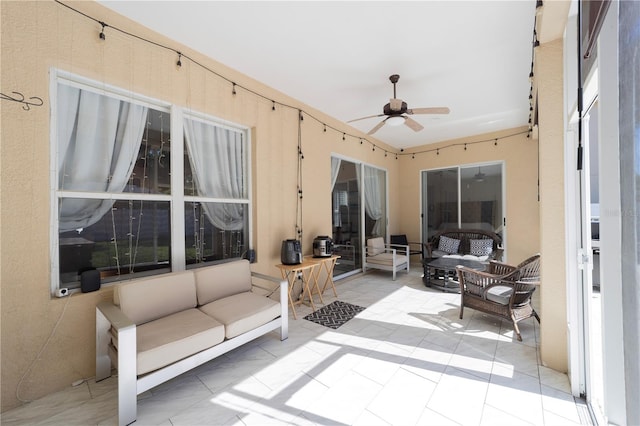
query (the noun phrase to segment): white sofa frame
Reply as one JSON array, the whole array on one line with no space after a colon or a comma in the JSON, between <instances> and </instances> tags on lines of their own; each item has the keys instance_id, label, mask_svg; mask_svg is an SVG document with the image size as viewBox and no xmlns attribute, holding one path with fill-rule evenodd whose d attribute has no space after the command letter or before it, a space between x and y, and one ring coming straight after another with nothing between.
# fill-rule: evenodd
<instances>
[{"instance_id":1,"label":"white sofa frame","mask_svg":"<svg viewBox=\"0 0 640 426\"><path fill-rule=\"evenodd\" d=\"M396 272L406 269L408 274L410 270L410 254L409 256L410 249L409 245L385 244L384 245L384 253L392 253L392 260L391 264L370 263L371 262L366 262L370 255L369 251L371 248L366 245L364 247L365 255L364 259L363 272L370 268L388 271L392 271L392 278L395 282L396 276ZM398 253L406 256L406 262L400 262L398 258Z\"/></svg>"},{"instance_id":2,"label":"white sofa frame","mask_svg":"<svg viewBox=\"0 0 640 426\"><path fill-rule=\"evenodd\" d=\"M136 358L137 354L136 341L136 324L124 315L120 309L110 301L100 302L96 307L96 382L111 377L111 368L112 360L109 354L110 350L109 345L111 339L110 328L116 329L118 339L117 359L113 360L118 371L118 425L127 425L135 422L137 415L137 395L207 362L273 330L280 328L280 340L286 340L288 336L288 285L286 280L281 280L261 273L251 272L251 277L279 283L281 313L280 317L252 330L217 344L205 350L137 378ZM261 287L254 283L253 287Z\"/></svg>"}]
</instances>

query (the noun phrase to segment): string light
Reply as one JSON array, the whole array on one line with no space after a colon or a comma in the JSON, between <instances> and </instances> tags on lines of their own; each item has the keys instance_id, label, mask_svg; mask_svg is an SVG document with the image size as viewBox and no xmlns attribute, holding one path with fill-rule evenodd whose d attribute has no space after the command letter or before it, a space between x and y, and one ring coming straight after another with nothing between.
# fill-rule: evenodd
<instances>
[{"instance_id":1,"label":"string light","mask_svg":"<svg viewBox=\"0 0 640 426\"><path fill-rule=\"evenodd\" d=\"M343 133L342 140L345 141L346 139L346 135L347 134Z\"/></svg>"},{"instance_id":2,"label":"string light","mask_svg":"<svg viewBox=\"0 0 640 426\"><path fill-rule=\"evenodd\" d=\"M232 95L236 95L237 91L236 93L236 83L234 83L236 82L232 83Z\"/></svg>"},{"instance_id":3,"label":"string light","mask_svg":"<svg viewBox=\"0 0 640 426\"><path fill-rule=\"evenodd\" d=\"M276 110L275 106L275 102L276 101L272 100L272 110L274 111Z\"/></svg>"},{"instance_id":4,"label":"string light","mask_svg":"<svg viewBox=\"0 0 640 426\"><path fill-rule=\"evenodd\" d=\"M101 24L102 28L101 33L100 31L99 38L102 40L106 40L106 36L104 32L105 28L107 25L107 24L101 21L98 22Z\"/></svg>"},{"instance_id":5,"label":"string light","mask_svg":"<svg viewBox=\"0 0 640 426\"><path fill-rule=\"evenodd\" d=\"M467 149L467 145L465 142L464 147L465 152Z\"/></svg>"},{"instance_id":6,"label":"string light","mask_svg":"<svg viewBox=\"0 0 640 426\"><path fill-rule=\"evenodd\" d=\"M178 54L178 59L176 65L179 67L183 66L182 65L181 59L182 55L181 52L177 52Z\"/></svg>"}]
</instances>

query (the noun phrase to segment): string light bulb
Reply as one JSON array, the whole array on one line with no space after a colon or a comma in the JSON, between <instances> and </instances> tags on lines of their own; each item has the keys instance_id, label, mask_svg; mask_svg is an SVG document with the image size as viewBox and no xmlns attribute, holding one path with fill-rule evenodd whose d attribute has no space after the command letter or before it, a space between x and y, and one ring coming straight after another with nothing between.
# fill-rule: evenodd
<instances>
[{"instance_id":1,"label":"string light bulb","mask_svg":"<svg viewBox=\"0 0 640 426\"><path fill-rule=\"evenodd\" d=\"M272 111L275 111L276 110L275 106L275 102L276 101L272 100Z\"/></svg>"},{"instance_id":2,"label":"string light bulb","mask_svg":"<svg viewBox=\"0 0 640 426\"><path fill-rule=\"evenodd\" d=\"M236 95L237 91L236 93L236 83L234 83L236 82L232 83L232 95Z\"/></svg>"},{"instance_id":3,"label":"string light bulb","mask_svg":"<svg viewBox=\"0 0 640 426\"><path fill-rule=\"evenodd\" d=\"M99 21L102 27L101 31L99 35L99 38L102 40L106 40L106 36L104 32L106 26L107 26L105 22Z\"/></svg>"},{"instance_id":4,"label":"string light bulb","mask_svg":"<svg viewBox=\"0 0 640 426\"><path fill-rule=\"evenodd\" d=\"M178 59L176 63L177 66L180 67L182 66L181 60L181 56L182 56L181 52L177 52L178 54Z\"/></svg>"}]
</instances>

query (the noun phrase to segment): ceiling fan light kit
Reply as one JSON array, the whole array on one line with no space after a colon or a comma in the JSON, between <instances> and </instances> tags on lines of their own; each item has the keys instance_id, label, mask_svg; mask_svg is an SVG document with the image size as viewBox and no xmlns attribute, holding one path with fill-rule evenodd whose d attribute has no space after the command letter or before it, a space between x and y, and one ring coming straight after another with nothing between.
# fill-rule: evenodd
<instances>
[{"instance_id":1,"label":"ceiling fan light kit","mask_svg":"<svg viewBox=\"0 0 640 426\"><path fill-rule=\"evenodd\" d=\"M422 114L448 114L450 111L448 107L437 107L409 109L407 103L402 100L397 98L396 91L396 84L399 80L399 74L392 74L389 79L393 85L393 97L383 108L383 113L359 118L347 122L349 123L370 118L387 116L372 129L367 133L370 135L374 133L386 124L393 126L397 126L404 124L411 129L417 132L425 128L419 123L407 116L409 115Z\"/></svg>"},{"instance_id":2,"label":"ceiling fan light kit","mask_svg":"<svg viewBox=\"0 0 640 426\"><path fill-rule=\"evenodd\" d=\"M392 116L387 119L386 120L386 124L390 125L391 126L397 126L401 125L405 123L405 117L404 117L400 115L394 115L396 116Z\"/></svg>"}]
</instances>

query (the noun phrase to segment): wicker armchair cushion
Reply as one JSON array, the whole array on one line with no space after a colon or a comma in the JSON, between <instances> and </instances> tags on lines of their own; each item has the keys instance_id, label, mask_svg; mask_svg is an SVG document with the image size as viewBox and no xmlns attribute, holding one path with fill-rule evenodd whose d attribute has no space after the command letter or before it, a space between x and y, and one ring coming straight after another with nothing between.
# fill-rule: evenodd
<instances>
[{"instance_id":1,"label":"wicker armchair cushion","mask_svg":"<svg viewBox=\"0 0 640 426\"><path fill-rule=\"evenodd\" d=\"M451 238L445 236L441 236L439 240L438 250L451 254L457 253L460 245L460 240Z\"/></svg>"},{"instance_id":2,"label":"wicker armchair cushion","mask_svg":"<svg viewBox=\"0 0 640 426\"><path fill-rule=\"evenodd\" d=\"M470 254L477 256L489 256L493 251L493 239L470 239Z\"/></svg>"},{"instance_id":3,"label":"wicker armchair cushion","mask_svg":"<svg viewBox=\"0 0 640 426\"><path fill-rule=\"evenodd\" d=\"M512 288L505 286L495 286L489 289L488 288L486 295L486 299L502 305L508 305L512 292Z\"/></svg>"}]
</instances>

